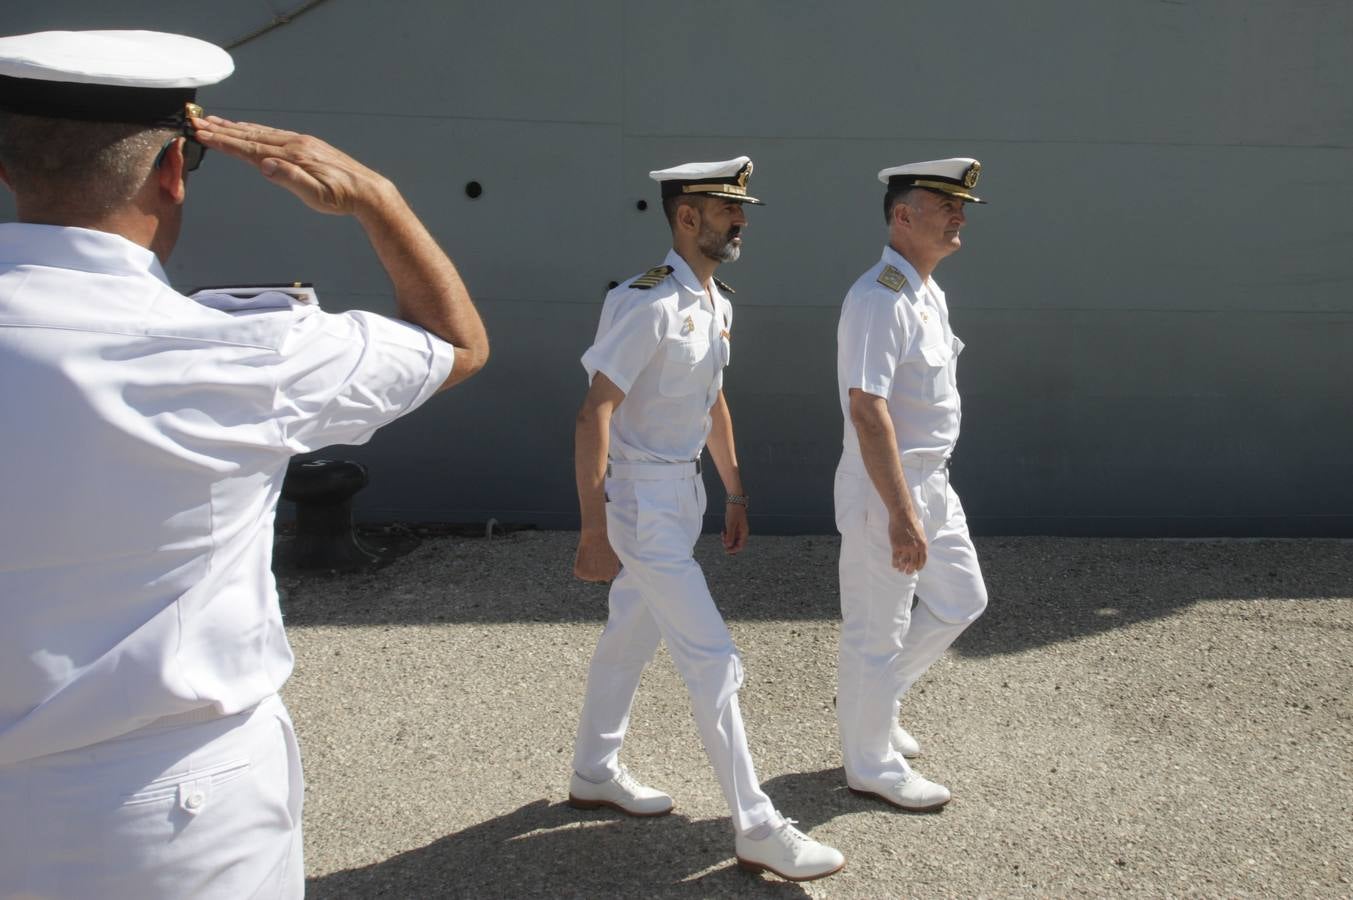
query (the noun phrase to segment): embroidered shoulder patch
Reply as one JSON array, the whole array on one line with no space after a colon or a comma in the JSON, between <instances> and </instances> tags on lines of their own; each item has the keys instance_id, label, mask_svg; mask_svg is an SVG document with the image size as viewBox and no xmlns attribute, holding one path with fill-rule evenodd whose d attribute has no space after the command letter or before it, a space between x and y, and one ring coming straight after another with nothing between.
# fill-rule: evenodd
<instances>
[{"instance_id":1,"label":"embroidered shoulder patch","mask_svg":"<svg viewBox=\"0 0 1353 900\"><path fill-rule=\"evenodd\" d=\"M887 265L877 278L877 282L894 291L901 291L907 281L906 277L902 272L892 265Z\"/></svg>"},{"instance_id":2,"label":"embroidered shoulder patch","mask_svg":"<svg viewBox=\"0 0 1353 900\"><path fill-rule=\"evenodd\" d=\"M713 281L719 288L722 293L733 294L737 292L729 285L716 277L713 277Z\"/></svg>"},{"instance_id":3,"label":"embroidered shoulder patch","mask_svg":"<svg viewBox=\"0 0 1353 900\"><path fill-rule=\"evenodd\" d=\"M673 272L673 267L669 265L663 265L649 270L629 283L629 288L647 290L657 285Z\"/></svg>"}]
</instances>

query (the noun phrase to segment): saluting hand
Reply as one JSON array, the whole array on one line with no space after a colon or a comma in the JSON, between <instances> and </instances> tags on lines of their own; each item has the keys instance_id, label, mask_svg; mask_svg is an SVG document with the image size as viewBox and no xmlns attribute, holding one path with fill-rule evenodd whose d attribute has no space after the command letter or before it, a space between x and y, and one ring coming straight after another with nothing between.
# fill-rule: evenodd
<instances>
[{"instance_id":1,"label":"saluting hand","mask_svg":"<svg viewBox=\"0 0 1353 900\"><path fill-rule=\"evenodd\" d=\"M912 509L908 509L905 515L890 514L888 531L890 544L892 551L892 566L907 575L918 573L925 564L927 557L927 543L922 525Z\"/></svg>"},{"instance_id":2,"label":"saluting hand","mask_svg":"<svg viewBox=\"0 0 1353 900\"><path fill-rule=\"evenodd\" d=\"M394 186L383 176L318 138L298 133L251 123L238 123L216 116L191 119L198 141L209 148L255 165L265 177L292 192L311 208L321 213L343 215L357 214Z\"/></svg>"},{"instance_id":3,"label":"saluting hand","mask_svg":"<svg viewBox=\"0 0 1353 900\"><path fill-rule=\"evenodd\" d=\"M610 582L620 573L620 562L609 542L605 532L596 533L584 531L580 535L574 566L574 575L581 580L597 582Z\"/></svg>"}]
</instances>

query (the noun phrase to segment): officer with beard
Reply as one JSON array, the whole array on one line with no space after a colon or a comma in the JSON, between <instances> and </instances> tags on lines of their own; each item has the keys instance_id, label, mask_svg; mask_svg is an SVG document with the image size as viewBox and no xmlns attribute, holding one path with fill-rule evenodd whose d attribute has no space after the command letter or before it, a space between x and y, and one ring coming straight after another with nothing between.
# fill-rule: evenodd
<instances>
[{"instance_id":1,"label":"officer with beard","mask_svg":"<svg viewBox=\"0 0 1353 900\"><path fill-rule=\"evenodd\" d=\"M579 808L610 807L634 816L658 816L672 811L670 796L640 783L617 761L642 671L663 639L688 689L700 734L732 813L738 863L751 871L768 870L793 881L825 877L845 865L840 852L807 838L779 813L758 784L735 695L744 678L740 658L692 554L707 503L699 461L706 443L727 493L723 542L727 554L741 552L748 537L747 496L740 476L729 409L721 389L723 367L729 363L732 309L723 294L732 290L713 276L718 264L738 259L746 220L742 205L762 202L746 194L753 163L746 156L722 162L687 164L649 174L661 183L664 208L674 243L663 264L625 282L606 296L594 344L581 357L591 385L575 423L575 465L582 526L573 572L584 581L611 581L608 620L592 660L575 747L569 802Z\"/></svg>"}]
</instances>

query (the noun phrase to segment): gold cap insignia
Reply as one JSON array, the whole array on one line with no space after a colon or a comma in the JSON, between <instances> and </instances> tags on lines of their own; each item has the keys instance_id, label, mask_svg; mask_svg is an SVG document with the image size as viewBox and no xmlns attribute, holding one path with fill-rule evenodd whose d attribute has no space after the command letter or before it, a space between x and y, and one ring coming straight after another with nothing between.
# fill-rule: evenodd
<instances>
[{"instance_id":1,"label":"gold cap insignia","mask_svg":"<svg viewBox=\"0 0 1353 900\"><path fill-rule=\"evenodd\" d=\"M978 183L981 171L981 164L975 160L968 168L964 174L962 180L964 186L971 189Z\"/></svg>"}]
</instances>

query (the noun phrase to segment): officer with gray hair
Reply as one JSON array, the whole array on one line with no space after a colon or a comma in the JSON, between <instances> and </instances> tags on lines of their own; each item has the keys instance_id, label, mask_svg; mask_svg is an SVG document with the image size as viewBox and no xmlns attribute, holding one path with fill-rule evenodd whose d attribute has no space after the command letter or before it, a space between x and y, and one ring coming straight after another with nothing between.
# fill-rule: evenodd
<instances>
[{"instance_id":1,"label":"officer with gray hair","mask_svg":"<svg viewBox=\"0 0 1353 900\"><path fill-rule=\"evenodd\" d=\"M19 221L0 225L0 383L0 417L7 425L0 488L0 890L5 897L292 898L303 895L300 760L290 720L277 694L293 667L270 568L275 508L290 457L334 443L353 444L482 368L489 350L484 327L454 266L388 180L315 137L203 115L195 90L228 77L234 66L227 52L194 38L153 32L44 32L0 39L0 177L14 193ZM244 162L318 212L354 216L393 283L398 320L363 312L325 314L301 285L185 296L170 286L163 267L179 238L191 176L208 148Z\"/></svg>"},{"instance_id":2,"label":"officer with gray hair","mask_svg":"<svg viewBox=\"0 0 1353 900\"><path fill-rule=\"evenodd\" d=\"M949 460L958 437L961 413L955 368L964 343L951 330L945 296L932 275L938 263L959 249L966 203L984 203L972 193L982 169L974 158L952 158L904 165L880 171L889 239L878 262L858 278L845 297L838 327L838 390L845 425L843 451L835 479L835 514L842 537L839 566L842 615L837 710L847 784L852 790L911 811L935 810L951 800L948 789L913 772L905 758L920 755L919 743L896 722L900 698L986 606L987 594L961 502L949 483Z\"/></svg>"}]
</instances>

